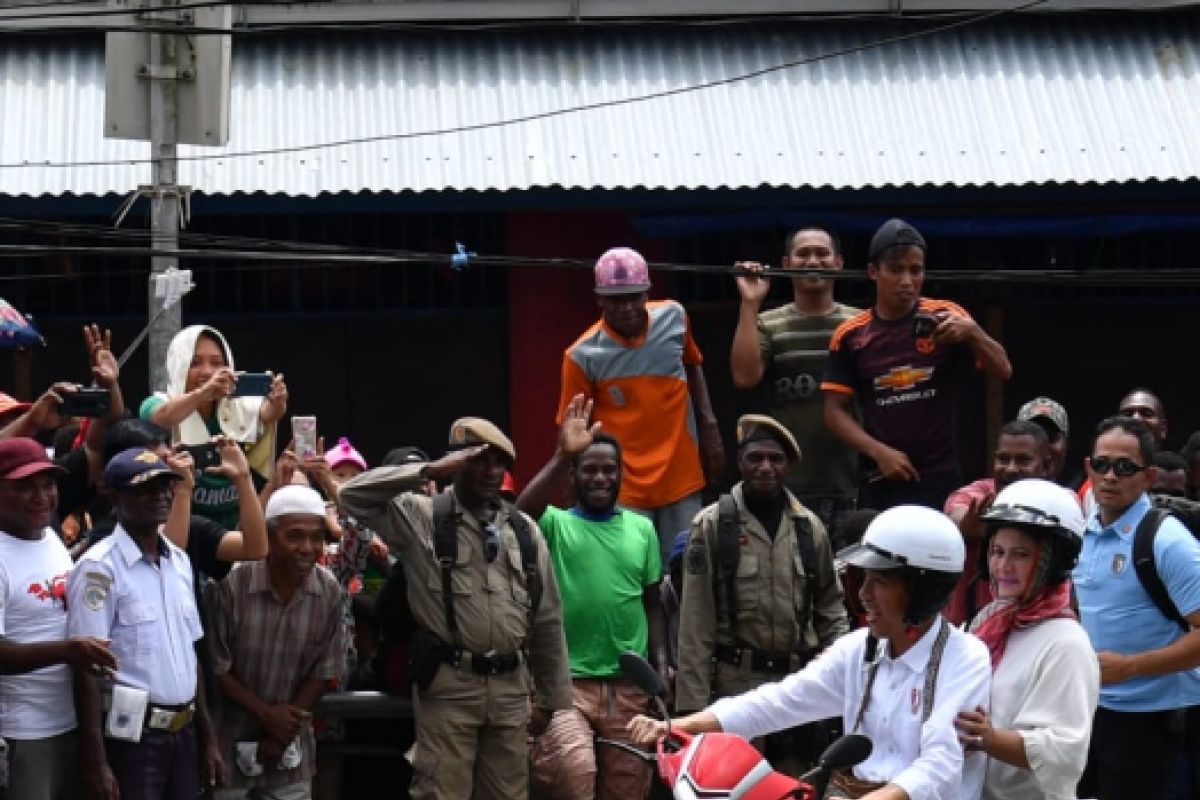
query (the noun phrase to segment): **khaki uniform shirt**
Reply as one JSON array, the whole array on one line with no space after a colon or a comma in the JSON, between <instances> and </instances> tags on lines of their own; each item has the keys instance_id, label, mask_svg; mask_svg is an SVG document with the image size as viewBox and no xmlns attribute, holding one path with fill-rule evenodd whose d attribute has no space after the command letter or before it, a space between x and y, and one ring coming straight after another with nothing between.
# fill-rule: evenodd
<instances>
[{"instance_id":1,"label":"khaki uniform shirt","mask_svg":"<svg viewBox=\"0 0 1200 800\"><path fill-rule=\"evenodd\" d=\"M849 629L842 593L826 532L818 517L802 505L790 492L773 541L757 518L745 510L741 482L731 492L739 511L740 553L736 578L737 636L730 628L724 604L725 578L721 575L719 553L719 513L717 503L705 508L694 520L685 559L679 639L679 666L676 689L676 704L679 709L695 710L708 706L712 690L713 658L717 645L741 645L764 651L797 653L826 647ZM816 558L815 575L806 575L795 530L795 519L807 517L812 528Z\"/></svg>"},{"instance_id":2,"label":"khaki uniform shirt","mask_svg":"<svg viewBox=\"0 0 1200 800\"><path fill-rule=\"evenodd\" d=\"M525 649L542 708L563 709L571 707L571 685L562 620L561 600L545 542L534 520L525 517L537 547L543 590L539 607L532 621L518 540L503 508L497 509L494 521L501 530L501 552L490 565L484 555L484 526L473 514L456 504L458 519L457 562L452 571L453 606L459 632L457 645L473 653L507 654ZM423 481L420 475L423 463L373 469L347 482L339 491L339 502L345 511L383 536L405 573L411 610L416 624L450 644L442 596L442 574L435 555L432 499L412 491Z\"/></svg>"}]
</instances>

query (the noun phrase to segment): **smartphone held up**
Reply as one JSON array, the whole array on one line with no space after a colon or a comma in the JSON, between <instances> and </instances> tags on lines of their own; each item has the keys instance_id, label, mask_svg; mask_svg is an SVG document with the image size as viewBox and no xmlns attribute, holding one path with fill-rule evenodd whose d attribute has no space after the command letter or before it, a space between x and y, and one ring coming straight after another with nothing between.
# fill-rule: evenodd
<instances>
[{"instance_id":1,"label":"smartphone held up","mask_svg":"<svg viewBox=\"0 0 1200 800\"><path fill-rule=\"evenodd\" d=\"M299 458L304 459L321 455L318 451L317 426L316 416L292 416L292 435L294 451Z\"/></svg>"}]
</instances>

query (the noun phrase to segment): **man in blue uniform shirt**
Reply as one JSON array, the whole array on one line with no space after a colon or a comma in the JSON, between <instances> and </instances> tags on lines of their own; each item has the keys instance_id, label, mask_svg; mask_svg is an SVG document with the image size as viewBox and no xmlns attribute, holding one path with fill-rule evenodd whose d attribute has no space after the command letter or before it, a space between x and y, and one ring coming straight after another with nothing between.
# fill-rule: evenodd
<instances>
[{"instance_id":1,"label":"man in blue uniform shirt","mask_svg":"<svg viewBox=\"0 0 1200 800\"><path fill-rule=\"evenodd\" d=\"M1151 507L1147 492L1155 479L1153 434L1141 420L1117 416L1102 421L1086 467L1098 506L1089 520L1079 561L1073 575L1082 621L1096 651L1101 669L1101 693L1094 721L1087 768L1080 783L1079 797L1157 799L1163 797L1168 776L1180 743L1171 731L1170 718L1176 710L1200 705L1200 591L1200 545L1180 522L1170 517L1163 521L1153 541L1154 564L1173 604L1191 626L1187 629L1162 613L1145 590L1134 568L1132 549L1137 528Z\"/></svg>"},{"instance_id":2,"label":"man in blue uniform shirt","mask_svg":"<svg viewBox=\"0 0 1200 800\"><path fill-rule=\"evenodd\" d=\"M68 630L71 636L86 635L110 640L119 666L112 682L97 675L75 674L76 702L81 731L82 767L91 796L108 800L118 797L151 800L195 800L201 789L197 753L203 753L206 784L212 786L222 778L223 765L205 706L194 645L203 636L192 586L192 570L186 554L160 533L169 512L178 475L154 453L144 448L133 448L119 453L106 465L103 482L111 493L119 524L112 535L86 552L68 579Z\"/></svg>"}]
</instances>

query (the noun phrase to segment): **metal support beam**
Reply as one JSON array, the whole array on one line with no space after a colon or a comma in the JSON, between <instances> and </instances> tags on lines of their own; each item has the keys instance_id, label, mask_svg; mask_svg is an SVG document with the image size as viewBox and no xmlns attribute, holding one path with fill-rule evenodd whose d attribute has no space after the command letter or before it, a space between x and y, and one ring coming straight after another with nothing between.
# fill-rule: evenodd
<instances>
[{"instance_id":1,"label":"metal support beam","mask_svg":"<svg viewBox=\"0 0 1200 800\"><path fill-rule=\"evenodd\" d=\"M900 5L905 14L957 11L976 12L1010 8L1015 0L801 0L633 0L555 0L406 0L402 2L382 2L375 0L332 2L317 0L312 2L248 4L237 6L237 25L267 25L333 22L444 21L540 19L562 21L645 18L679 18L709 16L864 14L892 13ZM5 29L40 28L93 28L98 25L129 25L129 16L88 16L86 11L107 8L106 1L92 4L66 2L33 8L0 8L0 27ZM1182 9L1195 5L1194 0L1049 0L1029 13L1042 13L1086 10L1131 11Z\"/></svg>"}]
</instances>

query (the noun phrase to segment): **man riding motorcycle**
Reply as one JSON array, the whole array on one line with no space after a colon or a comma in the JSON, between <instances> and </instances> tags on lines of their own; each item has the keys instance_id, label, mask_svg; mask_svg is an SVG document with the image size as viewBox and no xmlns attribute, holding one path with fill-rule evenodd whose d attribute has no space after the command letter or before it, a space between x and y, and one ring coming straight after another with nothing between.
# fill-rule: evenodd
<instances>
[{"instance_id":1,"label":"man riding motorcycle","mask_svg":"<svg viewBox=\"0 0 1200 800\"><path fill-rule=\"evenodd\" d=\"M965 549L958 528L944 514L920 506L898 506L881 513L869 526L861 544L843 556L851 568L863 570L860 598L866 611L866 626L841 638L802 670L739 696L719 700L705 710L670 722L670 728L691 734L725 731L749 738L828 717L841 716L846 731L865 734L875 743L870 756L851 770L835 774L831 795L872 800L972 800L980 794L986 761L979 753L964 753L953 723L958 712L988 705L991 665L984 644L948 624L939 614L964 568ZM640 715L629 724L632 741L649 745L667 733L667 723Z\"/></svg>"}]
</instances>

